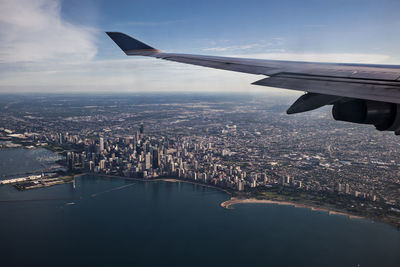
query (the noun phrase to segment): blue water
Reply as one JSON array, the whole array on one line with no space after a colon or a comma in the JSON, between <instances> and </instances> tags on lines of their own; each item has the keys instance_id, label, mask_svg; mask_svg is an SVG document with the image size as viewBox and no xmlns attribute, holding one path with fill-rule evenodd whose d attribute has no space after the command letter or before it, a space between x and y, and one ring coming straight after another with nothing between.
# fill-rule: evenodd
<instances>
[{"instance_id":1,"label":"blue water","mask_svg":"<svg viewBox=\"0 0 400 267\"><path fill-rule=\"evenodd\" d=\"M230 198L228 194L215 189L184 183L127 181L120 179L97 177L81 177L76 180L76 189L70 184L20 192L9 186L0 186L0 236L1 266L358 266L400 266L400 232L387 225L358 219L353 221L346 217L286 206L258 204L242 204L229 211L221 207L220 203Z\"/></svg>"},{"instance_id":2,"label":"blue water","mask_svg":"<svg viewBox=\"0 0 400 267\"><path fill-rule=\"evenodd\" d=\"M53 162L62 158L61 156L43 148L28 149L20 148L17 149L13 149L5 150L0 151L0 179L19 175L22 176L27 173L44 171L48 168L52 166L60 166Z\"/></svg>"}]
</instances>

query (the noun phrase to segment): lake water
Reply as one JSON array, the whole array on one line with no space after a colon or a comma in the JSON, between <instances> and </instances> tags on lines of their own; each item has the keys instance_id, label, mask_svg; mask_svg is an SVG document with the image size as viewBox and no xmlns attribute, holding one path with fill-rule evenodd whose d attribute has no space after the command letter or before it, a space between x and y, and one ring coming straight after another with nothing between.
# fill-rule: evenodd
<instances>
[{"instance_id":1,"label":"lake water","mask_svg":"<svg viewBox=\"0 0 400 267\"><path fill-rule=\"evenodd\" d=\"M0 151L0 179L15 176L21 175L22 176L27 173L34 172L43 171L50 167L55 166L60 166L54 163L57 160L62 159L62 156L61 156L43 148L27 149L20 148L18 149L14 149L4 150Z\"/></svg>"},{"instance_id":2,"label":"lake water","mask_svg":"<svg viewBox=\"0 0 400 267\"><path fill-rule=\"evenodd\" d=\"M220 207L221 202L229 199L229 195L215 189L186 183L129 181L124 179L87 176L76 179L76 189L70 184L20 192L9 186L0 186L0 246L2 266L191 266L358 266L400 266L400 232L388 225L337 215L329 215L324 212L285 206L258 204L240 204L229 210Z\"/></svg>"}]
</instances>

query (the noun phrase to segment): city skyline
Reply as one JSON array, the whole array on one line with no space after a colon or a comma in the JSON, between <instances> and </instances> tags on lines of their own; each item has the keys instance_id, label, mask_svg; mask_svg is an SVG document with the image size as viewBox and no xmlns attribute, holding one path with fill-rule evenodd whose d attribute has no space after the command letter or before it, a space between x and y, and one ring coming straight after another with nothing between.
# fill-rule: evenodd
<instances>
[{"instance_id":1,"label":"city skyline","mask_svg":"<svg viewBox=\"0 0 400 267\"><path fill-rule=\"evenodd\" d=\"M6 181L4 183L17 183L17 188L31 189L69 182L77 174L104 175L128 179L150 180L173 179L215 186L240 197L287 201L325 207L333 206L337 209L398 225L398 213L400 202L398 191L398 173L400 162L397 157L400 147L395 136L388 133L377 132L370 127L336 123L328 120L329 113L327 109L322 109L301 117L293 117L283 114L286 98L272 99L266 96L207 95L166 95L151 94L139 96L64 96L60 95L38 96L5 95L0 123L0 148L9 149L16 146L47 148L64 156L60 162L67 170L57 173L58 166L48 170L42 176Z\"/></svg>"}]
</instances>

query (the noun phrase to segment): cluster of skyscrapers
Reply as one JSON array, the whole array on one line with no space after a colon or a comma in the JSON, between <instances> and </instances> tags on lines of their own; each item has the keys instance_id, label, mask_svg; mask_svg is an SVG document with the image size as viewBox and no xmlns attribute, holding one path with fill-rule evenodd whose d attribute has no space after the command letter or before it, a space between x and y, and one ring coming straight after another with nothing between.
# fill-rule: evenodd
<instances>
[{"instance_id":1,"label":"cluster of skyscrapers","mask_svg":"<svg viewBox=\"0 0 400 267\"><path fill-rule=\"evenodd\" d=\"M248 173L235 164L226 164L225 158L228 151L214 147L212 143L204 143L194 138L187 137L179 138L174 137L170 138L163 136L155 138L144 134L143 124L134 136L122 138L107 138L101 137L83 140L82 152L67 152L67 165L70 170L81 170L96 173L148 179L162 177L187 179L242 191L246 187L253 187L278 182L273 180L265 173ZM301 187L301 182L297 183L289 179L282 185ZM68 140L66 136L60 138Z\"/></svg>"}]
</instances>

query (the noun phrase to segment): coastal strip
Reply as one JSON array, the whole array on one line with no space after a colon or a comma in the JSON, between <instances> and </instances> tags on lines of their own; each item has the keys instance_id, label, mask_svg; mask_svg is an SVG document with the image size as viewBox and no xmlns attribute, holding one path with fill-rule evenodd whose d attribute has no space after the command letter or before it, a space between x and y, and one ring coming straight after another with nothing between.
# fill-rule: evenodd
<instances>
[{"instance_id":1,"label":"coastal strip","mask_svg":"<svg viewBox=\"0 0 400 267\"><path fill-rule=\"evenodd\" d=\"M340 215L349 217L351 219L365 219L365 217L360 216L351 214L344 211L336 210L324 207L287 201L270 200L266 199L244 198L239 198L231 197L230 199L221 203L221 207L228 209L233 209L233 206L239 204L272 204L288 206L292 206L297 208L301 208L310 209L313 211L319 211L326 212L330 215ZM230 195L233 195L230 191L216 186L194 182L194 181L183 180L174 178L156 178L146 179L120 176L100 174L96 174L96 176L118 179L132 180L136 181L149 182L165 181L163 182L182 182L202 186L216 189L217 190L222 191ZM93 175L88 173L83 173L75 176L75 178L80 176Z\"/></svg>"},{"instance_id":2,"label":"coastal strip","mask_svg":"<svg viewBox=\"0 0 400 267\"><path fill-rule=\"evenodd\" d=\"M298 203L286 201L282 201L262 199L249 198L245 199L236 198L232 197L232 198L228 200L221 203L221 207L228 209L232 209L234 205L241 204L272 204L288 206L292 206L298 208L303 208L310 209L313 211L319 211L328 212L329 215L340 215L349 217L351 219L363 219L364 217L359 216L355 215L342 211L335 210L323 207L312 206L312 205Z\"/></svg>"}]
</instances>

